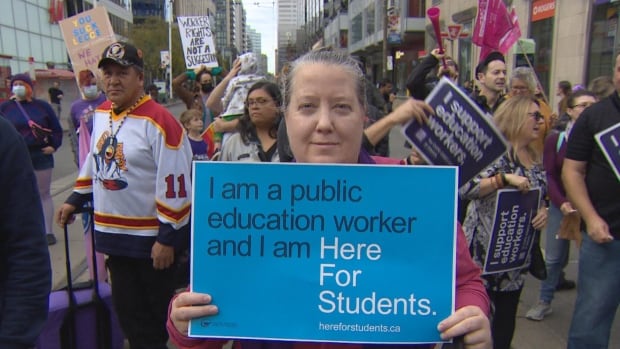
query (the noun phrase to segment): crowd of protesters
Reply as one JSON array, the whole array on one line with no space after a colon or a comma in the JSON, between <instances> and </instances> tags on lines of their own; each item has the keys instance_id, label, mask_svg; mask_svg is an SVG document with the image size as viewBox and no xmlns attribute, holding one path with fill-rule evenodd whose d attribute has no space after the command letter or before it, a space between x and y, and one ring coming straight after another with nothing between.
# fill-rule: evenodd
<instances>
[{"instance_id":1,"label":"crowd of protesters","mask_svg":"<svg viewBox=\"0 0 620 349\"><path fill-rule=\"evenodd\" d=\"M143 52L129 43L117 42L105 49L100 58L101 82L92 71L78 72L81 97L72 104L70 137L79 171L74 191L55 215L58 225L71 224L74 211L85 205L94 206L94 232L89 231L84 217L85 234L95 234L99 262L101 281L111 282L115 309L131 348L166 348L169 338L180 348L220 348L226 341L195 339L187 337L188 320L221 312L210 295L184 290L189 286L188 265L191 194L192 160L361 164L425 165L415 149L404 159L390 159L387 137L391 128L410 121L422 123L435 116L432 108L423 101L444 76L456 84L460 69L453 59L434 49L417 65L405 83L409 97L399 104L391 80L371 83L362 64L354 57L328 49L312 50L291 63L276 83L257 73L257 58L252 54L241 55L228 71L203 67L182 73L172 81L173 90L187 107L178 120L157 102L158 90L155 85L145 88ZM620 78L620 54L612 76L595 78L587 87L561 80L557 86L558 108L552 107L542 92L533 68L519 67L509 72L503 55L494 51L476 65L473 86L460 87L491 120L507 142L509 150L459 189L456 274L456 311L437 325L442 339L459 338L465 348L510 349L515 330L516 314L529 266L496 273L481 273L488 255L499 190L510 188L526 193L533 189L541 190L541 200L531 218L532 240L544 240L546 277L541 283L538 303L527 312L526 319L541 321L551 314L554 292L577 287L577 298L568 339L568 348L607 348L615 313L620 303L618 271L620 267L620 184L614 168L597 142L596 135L620 123L620 99L617 92ZM27 74L17 74L11 79L12 99L0 105L2 116L17 130L27 150L16 153L29 155L40 200L32 205L34 226L50 245L56 242L51 225L53 215L49 193L54 153L63 139L56 107L33 97L33 84ZM364 348L363 344L257 342L236 340L233 348L261 347L314 348ZM580 251L578 281L565 279L563 270L568 262L570 240L575 240ZM2 321L0 325L0 346L9 340L32 341L33 334L15 340L4 336L5 328L22 328ZM331 95L340 95L339 117L328 113ZM40 324L44 311L30 311L32 324ZM62 91L49 89L52 105L62 98ZM14 285L1 284L0 298ZM49 265L27 266L48 273ZM0 266L1 279L10 281L6 271ZM33 306L48 306L33 296ZM525 260L534 260L532 248Z\"/></svg>"}]
</instances>

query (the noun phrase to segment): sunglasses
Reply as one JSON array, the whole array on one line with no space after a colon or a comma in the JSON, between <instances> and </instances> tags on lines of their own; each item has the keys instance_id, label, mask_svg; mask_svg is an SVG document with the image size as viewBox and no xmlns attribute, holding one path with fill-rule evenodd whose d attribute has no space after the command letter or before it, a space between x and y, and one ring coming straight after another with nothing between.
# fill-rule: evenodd
<instances>
[{"instance_id":1,"label":"sunglasses","mask_svg":"<svg viewBox=\"0 0 620 349\"><path fill-rule=\"evenodd\" d=\"M536 111L537 112L527 113L528 115L529 116L534 118L536 122L541 121L539 120L543 119L543 115L540 112Z\"/></svg>"}]
</instances>

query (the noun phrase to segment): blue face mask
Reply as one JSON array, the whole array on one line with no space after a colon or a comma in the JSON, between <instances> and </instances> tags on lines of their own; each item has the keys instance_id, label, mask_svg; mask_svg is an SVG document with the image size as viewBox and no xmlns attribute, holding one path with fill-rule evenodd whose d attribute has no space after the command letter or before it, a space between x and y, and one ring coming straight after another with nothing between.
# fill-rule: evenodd
<instances>
[{"instance_id":1,"label":"blue face mask","mask_svg":"<svg viewBox=\"0 0 620 349\"><path fill-rule=\"evenodd\" d=\"M84 96L88 99L91 99L97 97L98 93L98 89L96 85L89 85L91 86L86 86L83 88L83 92Z\"/></svg>"},{"instance_id":2,"label":"blue face mask","mask_svg":"<svg viewBox=\"0 0 620 349\"><path fill-rule=\"evenodd\" d=\"M24 99L26 96L26 87L21 85L16 85L12 87L12 92L16 97L20 99Z\"/></svg>"}]
</instances>

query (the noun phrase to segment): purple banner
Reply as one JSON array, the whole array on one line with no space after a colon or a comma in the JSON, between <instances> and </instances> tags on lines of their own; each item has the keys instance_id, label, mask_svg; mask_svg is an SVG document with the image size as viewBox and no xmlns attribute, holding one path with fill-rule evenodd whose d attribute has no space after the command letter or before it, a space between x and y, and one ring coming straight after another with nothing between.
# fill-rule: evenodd
<instances>
[{"instance_id":1,"label":"purple banner","mask_svg":"<svg viewBox=\"0 0 620 349\"><path fill-rule=\"evenodd\" d=\"M435 116L431 116L428 123L423 124L413 121L404 126L403 131L404 135L427 163L434 165L459 166L459 187L465 184L507 151L507 144L500 132L495 128L491 116L485 113L459 88L446 78L442 78L438 84L425 100L435 111Z\"/></svg>"},{"instance_id":2,"label":"purple banner","mask_svg":"<svg viewBox=\"0 0 620 349\"><path fill-rule=\"evenodd\" d=\"M524 193L515 189L505 189L497 191L497 197L494 223L487 250L483 274L490 274L503 272L524 267L533 242L534 230L531 224L532 219L536 216L539 207L541 191L537 188Z\"/></svg>"}]
</instances>

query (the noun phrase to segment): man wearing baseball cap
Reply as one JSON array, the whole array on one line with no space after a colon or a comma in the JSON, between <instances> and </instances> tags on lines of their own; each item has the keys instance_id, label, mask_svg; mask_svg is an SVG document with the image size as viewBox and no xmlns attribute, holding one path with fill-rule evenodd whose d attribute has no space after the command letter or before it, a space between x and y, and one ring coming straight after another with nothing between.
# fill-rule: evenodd
<instances>
[{"instance_id":1,"label":"man wearing baseball cap","mask_svg":"<svg viewBox=\"0 0 620 349\"><path fill-rule=\"evenodd\" d=\"M128 43L118 42L106 47L97 66L102 70L103 84L108 100L99 106L95 112L90 153L81 169L73 194L68 198L57 214L58 224L66 224L77 207L81 207L89 198L93 198L96 245L96 251L107 254L112 286L112 296L121 326L132 349L165 349L168 336L165 328L168 303L174 292L175 254L185 248L189 242L190 178L192 151L183 129L174 116L144 93L143 55L141 50Z\"/></svg>"}]
</instances>

